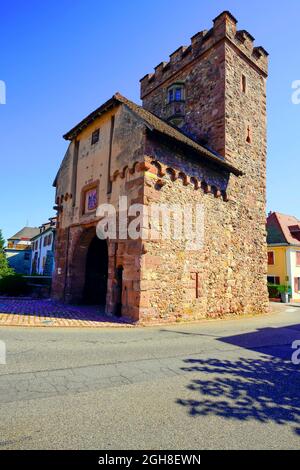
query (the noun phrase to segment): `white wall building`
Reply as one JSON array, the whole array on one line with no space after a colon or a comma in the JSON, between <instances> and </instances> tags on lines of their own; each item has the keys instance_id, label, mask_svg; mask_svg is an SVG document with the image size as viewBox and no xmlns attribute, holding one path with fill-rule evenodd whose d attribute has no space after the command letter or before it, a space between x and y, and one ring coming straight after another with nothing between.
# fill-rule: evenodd
<instances>
[{"instance_id":1,"label":"white wall building","mask_svg":"<svg viewBox=\"0 0 300 470\"><path fill-rule=\"evenodd\" d=\"M51 218L48 222L39 227L40 233L31 240L32 246L31 270L31 274L34 275L34 274L52 276L54 269L54 249L56 226L56 218Z\"/></svg>"}]
</instances>

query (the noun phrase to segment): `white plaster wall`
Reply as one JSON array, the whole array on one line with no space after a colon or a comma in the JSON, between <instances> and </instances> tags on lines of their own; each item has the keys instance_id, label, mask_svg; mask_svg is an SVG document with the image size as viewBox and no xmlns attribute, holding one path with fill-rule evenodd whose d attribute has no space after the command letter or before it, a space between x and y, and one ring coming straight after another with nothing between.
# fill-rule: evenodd
<instances>
[{"instance_id":1,"label":"white plaster wall","mask_svg":"<svg viewBox=\"0 0 300 470\"><path fill-rule=\"evenodd\" d=\"M296 277L300 277L300 266L297 266L296 259L296 252L300 250L300 248L298 248L292 247L287 250L287 270L290 281L289 281L291 285L292 289L292 299L295 300L300 301L300 294L295 292L294 283L295 276Z\"/></svg>"}]
</instances>

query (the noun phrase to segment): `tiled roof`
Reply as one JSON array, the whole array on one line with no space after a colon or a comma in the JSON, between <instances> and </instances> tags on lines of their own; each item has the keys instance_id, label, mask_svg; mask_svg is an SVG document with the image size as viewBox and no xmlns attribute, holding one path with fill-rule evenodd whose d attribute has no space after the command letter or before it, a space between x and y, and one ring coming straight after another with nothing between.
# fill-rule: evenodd
<instances>
[{"instance_id":1,"label":"tiled roof","mask_svg":"<svg viewBox=\"0 0 300 470\"><path fill-rule=\"evenodd\" d=\"M35 227L25 227L23 228L13 236L8 239L11 240L16 240L25 239L30 240L39 233L39 228Z\"/></svg>"},{"instance_id":2,"label":"tiled roof","mask_svg":"<svg viewBox=\"0 0 300 470\"><path fill-rule=\"evenodd\" d=\"M276 212L272 212L269 216L267 220L268 244L285 244L297 246L300 246L300 221L296 217L283 214Z\"/></svg>"},{"instance_id":3,"label":"tiled roof","mask_svg":"<svg viewBox=\"0 0 300 470\"><path fill-rule=\"evenodd\" d=\"M212 162L221 167L225 170L239 176L243 173L228 162L221 156L213 152L186 135L178 129L174 127L152 113L124 97L120 93L116 93L113 97L83 120L66 134L63 136L67 140L72 140L85 128L101 115L118 104L122 104L126 106L134 113L143 120L145 124L151 131L155 131L187 146L191 148L202 156L206 160Z\"/></svg>"}]
</instances>

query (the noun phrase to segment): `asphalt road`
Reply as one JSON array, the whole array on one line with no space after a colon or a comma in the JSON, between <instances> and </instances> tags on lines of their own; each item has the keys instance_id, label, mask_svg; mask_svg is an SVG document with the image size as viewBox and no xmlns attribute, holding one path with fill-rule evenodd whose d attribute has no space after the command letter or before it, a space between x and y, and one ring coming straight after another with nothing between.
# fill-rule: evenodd
<instances>
[{"instance_id":1,"label":"asphalt road","mask_svg":"<svg viewBox=\"0 0 300 470\"><path fill-rule=\"evenodd\" d=\"M0 365L0 449L256 449L300 449L300 365L293 365L291 344L300 338L300 309L292 307L283 308L278 306L278 312L269 316L226 321L205 322L192 325L163 326L153 328L87 329L15 328L1 327L0 340L5 342L7 350L7 365Z\"/></svg>"}]
</instances>

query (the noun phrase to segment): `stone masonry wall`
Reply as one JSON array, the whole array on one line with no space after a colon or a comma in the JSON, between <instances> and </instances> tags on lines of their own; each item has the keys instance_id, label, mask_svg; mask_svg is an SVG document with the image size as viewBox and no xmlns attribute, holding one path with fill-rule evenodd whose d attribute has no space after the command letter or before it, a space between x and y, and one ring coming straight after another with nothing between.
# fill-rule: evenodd
<instances>
[{"instance_id":1,"label":"stone masonry wall","mask_svg":"<svg viewBox=\"0 0 300 470\"><path fill-rule=\"evenodd\" d=\"M266 99L267 53L263 48L253 47L254 38L246 31L237 31L235 19L226 11L215 20L213 29L193 37L190 51L180 48L172 55L169 64L161 64L155 70L155 74L144 77L141 84L141 94L146 108L163 117L166 104L167 87L178 80L184 80L186 91L186 108L185 131L201 139L206 137L209 146L220 153L244 173L241 177L230 176L226 189L227 202L210 194L205 194L200 189L195 190L191 184L185 185L179 180L168 182L159 189L159 202L202 202L205 209L205 248L197 253L185 252L184 246L173 242L147 243L147 256L153 257L151 270L145 261L142 273L142 286L144 280L156 281L156 287L147 296L147 307L141 314L147 318L161 317L167 320L179 317L194 318L227 314L263 313L268 310L268 301L266 281L267 271L267 256L265 223L266 205ZM186 164L185 171L190 179L194 170L170 150L169 155L159 148L146 152L169 166L173 165L182 171ZM155 183L149 178L144 192L148 203L157 198ZM195 299L195 273L197 273L199 291ZM215 176L205 174L203 178L215 181ZM244 75L246 82L246 90L242 87Z\"/></svg>"},{"instance_id":2,"label":"stone masonry wall","mask_svg":"<svg viewBox=\"0 0 300 470\"><path fill-rule=\"evenodd\" d=\"M227 188L228 201L223 198L217 193L194 184L193 177L186 171L186 179L179 176L178 169L175 178L162 163L163 173L159 178L157 167L153 165L145 176L145 203L149 205L155 203L171 205L202 204L204 211L204 247L195 251L187 250L185 240L145 240L142 257L140 311L140 321L158 321L191 320L208 317L212 318L229 314L256 314L265 313L268 307L264 268L264 252L260 243L255 239L257 233L248 218L248 213L240 214L238 205L234 197L236 177L231 175ZM178 168L178 162L174 162L174 169ZM182 159L181 171L184 165L184 159Z\"/></svg>"}]
</instances>

